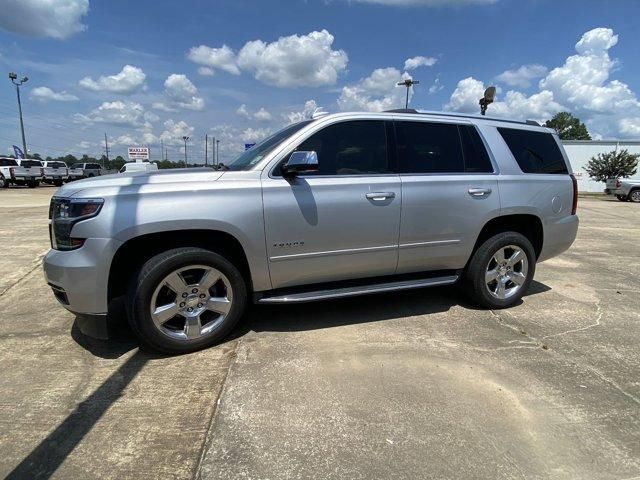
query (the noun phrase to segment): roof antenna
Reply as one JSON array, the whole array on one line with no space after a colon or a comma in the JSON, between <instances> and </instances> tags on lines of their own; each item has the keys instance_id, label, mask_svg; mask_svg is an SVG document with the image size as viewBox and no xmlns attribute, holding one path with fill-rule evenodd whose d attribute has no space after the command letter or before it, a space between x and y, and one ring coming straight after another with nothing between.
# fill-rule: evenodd
<instances>
[{"instance_id":1,"label":"roof antenna","mask_svg":"<svg viewBox=\"0 0 640 480\"><path fill-rule=\"evenodd\" d=\"M496 90L496 86L490 86L485 90L483 98L482 97L479 101L481 115L485 116L487 108L489 104L493 103L495 96Z\"/></svg>"}]
</instances>

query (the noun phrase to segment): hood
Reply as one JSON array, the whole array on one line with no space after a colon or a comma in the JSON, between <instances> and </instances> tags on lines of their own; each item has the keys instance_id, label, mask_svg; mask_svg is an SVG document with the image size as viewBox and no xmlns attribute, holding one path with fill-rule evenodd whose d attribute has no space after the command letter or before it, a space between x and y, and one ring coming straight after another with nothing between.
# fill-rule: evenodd
<instances>
[{"instance_id":1,"label":"hood","mask_svg":"<svg viewBox=\"0 0 640 480\"><path fill-rule=\"evenodd\" d=\"M86 190L101 190L122 187L133 187L145 185L180 184L206 182L214 181L220 178L224 172L215 170L208 168L188 168L183 169L167 169L143 172L117 173L74 181L63 186L56 192L55 196L62 197L70 197Z\"/></svg>"}]
</instances>

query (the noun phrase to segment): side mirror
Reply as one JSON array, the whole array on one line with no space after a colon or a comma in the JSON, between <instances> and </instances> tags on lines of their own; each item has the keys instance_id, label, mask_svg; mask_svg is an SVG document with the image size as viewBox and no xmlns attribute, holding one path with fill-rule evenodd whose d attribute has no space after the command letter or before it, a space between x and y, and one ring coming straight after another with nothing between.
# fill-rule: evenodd
<instances>
[{"instance_id":1,"label":"side mirror","mask_svg":"<svg viewBox=\"0 0 640 480\"><path fill-rule=\"evenodd\" d=\"M282 165L282 173L284 177L292 177L302 173L316 172L319 168L318 159L317 155L315 151L295 151L290 156L286 164Z\"/></svg>"}]
</instances>

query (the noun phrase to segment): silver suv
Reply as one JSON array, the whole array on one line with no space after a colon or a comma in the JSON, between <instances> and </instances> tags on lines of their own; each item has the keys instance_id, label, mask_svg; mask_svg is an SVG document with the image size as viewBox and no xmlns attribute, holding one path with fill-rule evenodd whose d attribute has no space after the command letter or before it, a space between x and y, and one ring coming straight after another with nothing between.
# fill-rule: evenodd
<instances>
[{"instance_id":1,"label":"silver suv","mask_svg":"<svg viewBox=\"0 0 640 480\"><path fill-rule=\"evenodd\" d=\"M52 249L43 261L46 278L59 301L74 314L105 320L112 301L124 296L131 327L144 342L164 352L185 352L209 346L225 338L240 319L247 303L295 303L414 288L460 283L480 306L499 309L516 304L532 282L536 264L563 252L573 243L577 230L577 188L566 156L554 131L534 124L477 117L403 110L380 113L343 113L323 116L286 127L218 169L203 168L132 173L84 180L63 186L51 201L50 214Z\"/></svg>"}]
</instances>

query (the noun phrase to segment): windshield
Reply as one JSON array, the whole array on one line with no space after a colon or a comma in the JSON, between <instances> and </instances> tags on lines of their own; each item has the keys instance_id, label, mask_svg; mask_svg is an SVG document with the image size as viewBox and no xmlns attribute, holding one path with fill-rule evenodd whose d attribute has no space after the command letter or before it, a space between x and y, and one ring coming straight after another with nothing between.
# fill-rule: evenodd
<instances>
[{"instance_id":1,"label":"windshield","mask_svg":"<svg viewBox=\"0 0 640 480\"><path fill-rule=\"evenodd\" d=\"M287 138L313 121L314 120L307 120L288 126L272 135L244 152L227 165L229 170L247 170L260 161L283 141Z\"/></svg>"}]
</instances>

